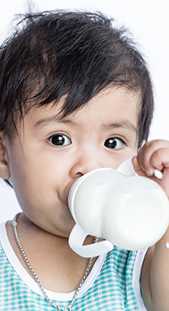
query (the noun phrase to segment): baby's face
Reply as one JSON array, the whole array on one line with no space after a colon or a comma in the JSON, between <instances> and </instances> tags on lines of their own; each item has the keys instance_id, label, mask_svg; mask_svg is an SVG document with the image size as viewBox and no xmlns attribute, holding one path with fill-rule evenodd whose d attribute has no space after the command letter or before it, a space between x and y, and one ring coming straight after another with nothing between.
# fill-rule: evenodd
<instances>
[{"instance_id":1,"label":"baby's face","mask_svg":"<svg viewBox=\"0 0 169 311\"><path fill-rule=\"evenodd\" d=\"M10 173L13 180L16 193L21 206L27 216L35 224L53 234L66 237L69 233L74 223L67 206L67 201L69 190L74 181L84 174L94 169L102 167L110 167L115 168L123 161L135 154L137 150L137 123L140 100L140 94L121 88L115 88L113 87L103 91L91 100L83 109L76 111L63 119L59 119L57 115L63 103L64 102L60 102L57 107L51 105L39 108L34 108L24 117L24 128L22 122L18 128L18 133L11 143L6 138L7 154Z\"/></svg>"}]
</instances>

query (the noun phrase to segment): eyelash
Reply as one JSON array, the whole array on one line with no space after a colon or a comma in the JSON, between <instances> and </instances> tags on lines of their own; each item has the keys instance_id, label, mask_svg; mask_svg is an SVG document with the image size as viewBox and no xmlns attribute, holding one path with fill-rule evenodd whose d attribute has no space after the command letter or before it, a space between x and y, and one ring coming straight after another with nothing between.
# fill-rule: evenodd
<instances>
[{"instance_id":1,"label":"eyelash","mask_svg":"<svg viewBox=\"0 0 169 311\"><path fill-rule=\"evenodd\" d=\"M104 141L107 142L105 141L110 141L112 139L114 143L116 141L114 140L118 140L125 146L127 146L127 143L124 141L125 140L117 136L111 136L113 137L110 137ZM115 149L115 148L110 148L105 145L105 142L104 144L104 146L109 149ZM118 150L123 148L119 148L117 149L117 147L116 150Z\"/></svg>"},{"instance_id":2,"label":"eyelash","mask_svg":"<svg viewBox=\"0 0 169 311\"><path fill-rule=\"evenodd\" d=\"M71 138L67 135L62 133L56 133L58 134L54 134L49 137L48 140L49 141L51 145L59 147L64 147L71 144L72 142ZM125 140L120 137L116 136L112 136L112 137L107 138L104 143L104 146L109 149L115 149L110 147L108 147L105 145L106 141L109 141L109 144L111 139L113 142L114 145L115 140L119 140L123 145L127 146L127 144ZM63 140L63 136L65 141L65 137L68 141L69 139L69 143L65 144L67 145L60 144L56 145L51 142L51 140L53 137L57 137L57 139L60 135L61 139L60 141L62 144ZM118 148L119 151L119 149L123 149L122 148ZM116 148L116 151L117 149L117 148Z\"/></svg>"},{"instance_id":3,"label":"eyelash","mask_svg":"<svg viewBox=\"0 0 169 311\"><path fill-rule=\"evenodd\" d=\"M65 138L67 139L71 142L72 142L68 135L61 133L56 133L58 134L54 134L49 137L48 140L51 144L55 146L59 146L63 147L65 145L56 145L51 143L51 138L55 137L59 137L59 136L63 138L63 137L67 137Z\"/></svg>"}]
</instances>

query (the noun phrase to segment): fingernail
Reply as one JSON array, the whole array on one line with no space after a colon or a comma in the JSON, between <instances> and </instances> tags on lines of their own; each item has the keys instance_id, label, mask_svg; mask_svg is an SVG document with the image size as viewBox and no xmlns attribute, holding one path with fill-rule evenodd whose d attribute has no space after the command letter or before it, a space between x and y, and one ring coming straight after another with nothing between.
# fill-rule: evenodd
<instances>
[{"instance_id":1,"label":"fingernail","mask_svg":"<svg viewBox=\"0 0 169 311\"><path fill-rule=\"evenodd\" d=\"M159 179L162 179L163 175L161 171L157 169L155 169L153 173L154 176Z\"/></svg>"},{"instance_id":2,"label":"fingernail","mask_svg":"<svg viewBox=\"0 0 169 311\"><path fill-rule=\"evenodd\" d=\"M166 246L166 248L169 248L169 243L167 241Z\"/></svg>"}]
</instances>

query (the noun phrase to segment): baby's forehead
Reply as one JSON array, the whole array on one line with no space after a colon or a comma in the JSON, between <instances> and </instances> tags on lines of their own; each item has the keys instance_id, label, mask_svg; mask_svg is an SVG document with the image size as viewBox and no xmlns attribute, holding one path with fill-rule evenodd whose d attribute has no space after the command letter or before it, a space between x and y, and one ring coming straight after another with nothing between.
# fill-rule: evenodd
<instances>
[{"instance_id":1,"label":"baby's forehead","mask_svg":"<svg viewBox=\"0 0 169 311\"><path fill-rule=\"evenodd\" d=\"M63 123L71 125L72 123L76 124L86 122L90 122L90 120L95 122L92 126L97 125L97 122L103 123L112 123L110 122L120 123L119 120L130 119L135 122L135 120L137 117L138 107L140 103L140 93L131 91L124 88L116 88L115 87L104 90L93 97L86 103L78 107L74 107L73 112L65 113L64 108L65 102L65 98L63 98L58 102L54 102L44 105L39 106L37 105L32 106L30 110L25 114L23 121L35 125L36 128L52 123L56 122ZM66 107L67 111L69 111L69 107Z\"/></svg>"}]
</instances>

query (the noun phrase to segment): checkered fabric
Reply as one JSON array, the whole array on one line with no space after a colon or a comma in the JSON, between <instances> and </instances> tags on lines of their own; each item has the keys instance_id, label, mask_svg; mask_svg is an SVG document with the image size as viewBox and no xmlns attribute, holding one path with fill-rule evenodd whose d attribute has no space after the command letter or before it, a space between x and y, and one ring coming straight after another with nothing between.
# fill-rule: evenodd
<instances>
[{"instance_id":1,"label":"checkered fabric","mask_svg":"<svg viewBox=\"0 0 169 311\"><path fill-rule=\"evenodd\" d=\"M77 298L72 309L74 311L138 311L139 309L136 298L134 289L132 287L132 279L134 263L136 255L136 252L124 251L115 247L112 251L107 254L105 261L99 274L92 286L81 297ZM2 247L0 249L0 311L56 311L56 308L50 306L41 295L34 292L24 283L8 260ZM62 311L69 302L57 301L57 303L63 306Z\"/></svg>"}]
</instances>

